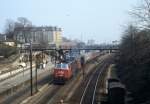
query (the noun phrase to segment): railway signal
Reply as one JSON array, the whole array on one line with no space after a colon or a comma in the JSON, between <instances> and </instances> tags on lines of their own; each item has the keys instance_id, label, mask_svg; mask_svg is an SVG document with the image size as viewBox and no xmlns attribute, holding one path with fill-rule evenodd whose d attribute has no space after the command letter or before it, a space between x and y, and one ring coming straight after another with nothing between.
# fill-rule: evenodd
<instances>
[{"instance_id":1,"label":"railway signal","mask_svg":"<svg viewBox=\"0 0 150 104\"><path fill-rule=\"evenodd\" d=\"M85 59L83 55L80 60L81 64L82 72L83 70L83 80L85 75L84 67L85 63Z\"/></svg>"}]
</instances>

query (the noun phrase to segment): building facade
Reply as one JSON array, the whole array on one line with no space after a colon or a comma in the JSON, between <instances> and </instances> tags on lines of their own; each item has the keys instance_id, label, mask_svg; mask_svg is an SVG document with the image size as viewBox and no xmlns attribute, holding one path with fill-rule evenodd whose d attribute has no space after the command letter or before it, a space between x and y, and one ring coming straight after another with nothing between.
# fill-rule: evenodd
<instances>
[{"instance_id":1,"label":"building facade","mask_svg":"<svg viewBox=\"0 0 150 104\"><path fill-rule=\"evenodd\" d=\"M5 41L6 39L6 35L4 34L0 34L0 41Z\"/></svg>"},{"instance_id":2,"label":"building facade","mask_svg":"<svg viewBox=\"0 0 150 104\"><path fill-rule=\"evenodd\" d=\"M25 43L30 43L28 42L32 41L32 43L37 44L50 44L48 45L54 44L58 47L61 43L62 39L62 29L57 27L47 26L49 27L19 27L15 29L14 35L14 39L18 41L18 42Z\"/></svg>"},{"instance_id":3,"label":"building facade","mask_svg":"<svg viewBox=\"0 0 150 104\"><path fill-rule=\"evenodd\" d=\"M87 45L91 45L90 46L95 44L95 40L92 39L87 41Z\"/></svg>"}]
</instances>

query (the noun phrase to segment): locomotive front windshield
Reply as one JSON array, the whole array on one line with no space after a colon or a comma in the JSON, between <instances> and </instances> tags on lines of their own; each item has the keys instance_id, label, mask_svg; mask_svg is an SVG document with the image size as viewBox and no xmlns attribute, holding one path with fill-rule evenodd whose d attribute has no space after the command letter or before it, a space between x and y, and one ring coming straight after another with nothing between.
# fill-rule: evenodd
<instances>
[{"instance_id":1,"label":"locomotive front windshield","mask_svg":"<svg viewBox=\"0 0 150 104\"><path fill-rule=\"evenodd\" d=\"M57 64L56 67L58 69L68 69L68 64L60 63L62 64Z\"/></svg>"}]
</instances>

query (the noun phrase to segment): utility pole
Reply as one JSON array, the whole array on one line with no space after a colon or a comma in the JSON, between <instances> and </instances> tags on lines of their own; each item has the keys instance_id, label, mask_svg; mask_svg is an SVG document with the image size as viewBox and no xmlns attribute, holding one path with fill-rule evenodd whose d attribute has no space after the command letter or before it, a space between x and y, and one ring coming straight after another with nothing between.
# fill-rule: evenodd
<instances>
[{"instance_id":1,"label":"utility pole","mask_svg":"<svg viewBox=\"0 0 150 104\"><path fill-rule=\"evenodd\" d=\"M56 51L57 51L55 47L55 65L56 67L56 61L57 59L56 60L57 56L57 52Z\"/></svg>"},{"instance_id":2,"label":"utility pole","mask_svg":"<svg viewBox=\"0 0 150 104\"><path fill-rule=\"evenodd\" d=\"M31 90L31 97L33 94L33 85L32 72L32 42L30 40L30 78Z\"/></svg>"},{"instance_id":3,"label":"utility pole","mask_svg":"<svg viewBox=\"0 0 150 104\"><path fill-rule=\"evenodd\" d=\"M37 70L39 67L39 62L40 64L39 59L39 55L36 55L36 63L35 76L35 88L36 92L38 92L38 88L37 85L38 87L37 80Z\"/></svg>"},{"instance_id":4,"label":"utility pole","mask_svg":"<svg viewBox=\"0 0 150 104\"><path fill-rule=\"evenodd\" d=\"M44 69L44 54L42 49L42 69Z\"/></svg>"}]
</instances>

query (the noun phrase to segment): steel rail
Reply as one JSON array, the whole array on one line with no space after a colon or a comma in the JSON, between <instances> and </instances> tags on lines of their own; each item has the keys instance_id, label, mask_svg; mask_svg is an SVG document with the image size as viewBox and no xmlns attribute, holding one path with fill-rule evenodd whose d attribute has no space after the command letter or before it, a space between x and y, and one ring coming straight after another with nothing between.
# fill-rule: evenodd
<instances>
[{"instance_id":1,"label":"steel rail","mask_svg":"<svg viewBox=\"0 0 150 104\"><path fill-rule=\"evenodd\" d=\"M95 95L97 88L97 86L100 76L102 73L104 69L100 71L96 81L96 84L94 90L92 101L92 104L94 104L95 99ZM105 66L102 67L105 68Z\"/></svg>"},{"instance_id":2,"label":"steel rail","mask_svg":"<svg viewBox=\"0 0 150 104\"><path fill-rule=\"evenodd\" d=\"M80 104L83 104L83 101L86 94L88 88L91 82L94 77L94 76L98 71L98 75L96 79L96 83L94 89L92 100L92 104L93 104L94 101L96 88L98 81L100 75L103 70L99 70L100 65L103 65L104 63L105 62L101 62L97 67L93 74L91 76L85 88L81 98L80 100ZM103 67L102 66L102 68L103 68Z\"/></svg>"}]
</instances>

